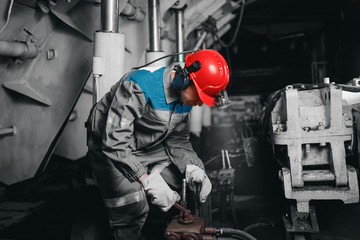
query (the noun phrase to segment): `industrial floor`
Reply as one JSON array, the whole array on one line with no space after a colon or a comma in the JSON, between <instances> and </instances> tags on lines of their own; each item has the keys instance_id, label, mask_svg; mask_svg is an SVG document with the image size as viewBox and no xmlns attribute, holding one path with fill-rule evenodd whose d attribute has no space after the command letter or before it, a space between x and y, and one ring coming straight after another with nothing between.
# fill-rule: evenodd
<instances>
[{"instance_id":1,"label":"industrial floor","mask_svg":"<svg viewBox=\"0 0 360 240\"><path fill-rule=\"evenodd\" d=\"M105 213L99 193L96 186L86 184L80 181L73 176L60 174L47 180L16 186L8 190L8 196L7 200L0 202L0 209L7 202L43 202L44 204L30 215L17 223L0 231L0 240L73 240L79 240L84 239L88 240L111 239ZM236 194L234 198L234 205L237 226L240 230L248 227L250 233L259 240L285 240L285 236L281 218L283 201L276 186L263 192L257 191L252 195L244 189L244 195ZM335 201L324 201L315 203L321 233L311 239L323 240L360 240L360 204L353 204L345 205L341 202ZM212 199L213 210L212 219L212 227L234 227L234 217L229 209L224 216L215 193ZM164 227L160 221L150 219L144 228L145 240L161 240ZM253 175L252 170L246 169L243 175L249 174ZM271 187L259 180L259 185L263 184L267 188ZM255 226L250 229L249 226Z\"/></svg>"}]
</instances>

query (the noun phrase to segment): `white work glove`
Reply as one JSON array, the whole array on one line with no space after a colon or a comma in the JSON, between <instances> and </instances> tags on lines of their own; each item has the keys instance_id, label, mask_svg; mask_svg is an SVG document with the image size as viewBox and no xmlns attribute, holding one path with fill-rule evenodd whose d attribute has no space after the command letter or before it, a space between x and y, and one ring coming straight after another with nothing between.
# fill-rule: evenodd
<instances>
[{"instance_id":1,"label":"white work glove","mask_svg":"<svg viewBox=\"0 0 360 240\"><path fill-rule=\"evenodd\" d=\"M201 183L201 189L199 195L199 201L203 204L206 200L208 195L210 194L212 187L211 183L205 172L197 166L193 165L187 165L186 168L185 174L186 180L190 189L195 192L195 184L193 183Z\"/></svg>"},{"instance_id":2,"label":"white work glove","mask_svg":"<svg viewBox=\"0 0 360 240\"><path fill-rule=\"evenodd\" d=\"M147 194L147 195L151 196L151 203L160 207L160 208L163 212L167 212L173 205L176 202L180 200L180 197L178 193L170 189L170 188L160 174L159 171L154 171L148 176L143 180L142 184Z\"/></svg>"}]
</instances>

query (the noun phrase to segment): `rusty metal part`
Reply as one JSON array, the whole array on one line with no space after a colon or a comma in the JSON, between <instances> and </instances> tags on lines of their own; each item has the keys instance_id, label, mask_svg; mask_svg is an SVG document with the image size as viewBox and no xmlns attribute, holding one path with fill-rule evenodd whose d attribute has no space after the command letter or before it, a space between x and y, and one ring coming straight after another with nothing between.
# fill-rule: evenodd
<instances>
[{"instance_id":1,"label":"rusty metal part","mask_svg":"<svg viewBox=\"0 0 360 240\"><path fill-rule=\"evenodd\" d=\"M168 226L165 232L165 239L170 240L176 240L180 239L189 240L198 240L203 239L202 235L204 231L204 219L202 218L194 218L193 222L189 224L183 224L179 221L180 217L174 217Z\"/></svg>"},{"instance_id":2,"label":"rusty metal part","mask_svg":"<svg viewBox=\"0 0 360 240\"><path fill-rule=\"evenodd\" d=\"M174 203L174 205L173 206L177 208L181 211L184 212L189 212L187 213L191 214L191 211L187 209L186 209L179 204L178 203Z\"/></svg>"},{"instance_id":3,"label":"rusty metal part","mask_svg":"<svg viewBox=\"0 0 360 240\"><path fill-rule=\"evenodd\" d=\"M194 222L194 218L190 210L186 209L179 204L178 203L174 203L174 207L178 208L180 211L179 217L178 220L181 224L190 224Z\"/></svg>"}]
</instances>

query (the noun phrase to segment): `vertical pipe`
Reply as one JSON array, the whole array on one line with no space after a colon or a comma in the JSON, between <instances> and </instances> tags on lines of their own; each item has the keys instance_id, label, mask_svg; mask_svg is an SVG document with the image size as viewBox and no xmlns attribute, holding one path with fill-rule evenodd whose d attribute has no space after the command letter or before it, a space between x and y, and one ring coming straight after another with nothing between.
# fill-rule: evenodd
<instances>
[{"instance_id":1,"label":"vertical pipe","mask_svg":"<svg viewBox=\"0 0 360 240\"><path fill-rule=\"evenodd\" d=\"M98 81L99 77L98 75L94 75L93 78L93 90L92 97L93 95L92 103L93 105L97 103L96 102L98 101L98 94L99 90Z\"/></svg>"},{"instance_id":2,"label":"vertical pipe","mask_svg":"<svg viewBox=\"0 0 360 240\"><path fill-rule=\"evenodd\" d=\"M101 4L101 7L102 31L107 32L118 32L118 19L119 13L118 4L118 0L103 0Z\"/></svg>"},{"instance_id":3,"label":"vertical pipe","mask_svg":"<svg viewBox=\"0 0 360 240\"><path fill-rule=\"evenodd\" d=\"M184 50L184 43L183 45L184 40L183 31L183 25L184 10L180 9L181 10L176 10L176 29L177 47L177 52L183 52ZM178 55L178 62L184 62L184 58L183 54L179 54L181 55Z\"/></svg>"},{"instance_id":4,"label":"vertical pipe","mask_svg":"<svg viewBox=\"0 0 360 240\"><path fill-rule=\"evenodd\" d=\"M156 52L160 51L160 36L159 21L159 17L158 0L150 0L148 1L149 15L149 27L150 43L150 47L149 51L152 52Z\"/></svg>"}]
</instances>

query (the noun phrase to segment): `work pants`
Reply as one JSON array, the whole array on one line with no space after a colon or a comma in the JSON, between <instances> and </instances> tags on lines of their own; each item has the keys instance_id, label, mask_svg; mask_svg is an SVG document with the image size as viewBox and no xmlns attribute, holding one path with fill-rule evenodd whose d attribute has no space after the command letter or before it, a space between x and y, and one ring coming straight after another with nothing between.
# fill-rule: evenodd
<instances>
[{"instance_id":1,"label":"work pants","mask_svg":"<svg viewBox=\"0 0 360 240\"><path fill-rule=\"evenodd\" d=\"M149 205L142 186L137 182L131 183L119 170L115 168L111 160L99 151L95 151L89 150L89 158L95 177L97 183L103 198L105 206L108 212L109 222L114 234L116 240L129 239L135 240L142 239L141 232L149 211ZM147 167L149 173L155 168L160 169L162 175L164 179L173 190L180 190L182 176L175 166L171 163L163 147L137 156L145 167Z\"/></svg>"}]
</instances>

